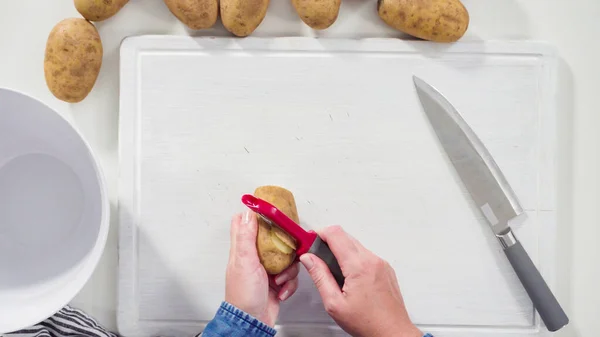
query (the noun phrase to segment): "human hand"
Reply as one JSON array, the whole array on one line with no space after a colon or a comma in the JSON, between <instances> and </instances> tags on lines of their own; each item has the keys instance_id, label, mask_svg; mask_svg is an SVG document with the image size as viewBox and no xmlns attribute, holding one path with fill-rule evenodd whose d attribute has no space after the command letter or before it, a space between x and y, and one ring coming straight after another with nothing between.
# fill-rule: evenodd
<instances>
[{"instance_id":1,"label":"human hand","mask_svg":"<svg viewBox=\"0 0 600 337\"><path fill-rule=\"evenodd\" d=\"M300 260L308 271L320 294L327 312L343 330L355 337L379 337L383 336L412 337L419 337L423 335L410 320L400 291L394 270L388 263L365 248L355 239L348 234L340 226L333 226L323 230L319 235L328 245L337 259L345 279L343 289L339 288L333 276L324 262L313 254L305 254L301 256Z\"/></svg>"},{"instance_id":2,"label":"human hand","mask_svg":"<svg viewBox=\"0 0 600 337\"><path fill-rule=\"evenodd\" d=\"M256 241L258 230L258 225L255 213L249 211L242 216L238 214L233 217L231 225L231 241L229 259L226 272L226 283L225 300L231 304L251 315L273 328L278 316L280 302L292 296L297 289L299 268L296 262L274 278L269 277L259 260L256 245Z\"/></svg>"}]
</instances>

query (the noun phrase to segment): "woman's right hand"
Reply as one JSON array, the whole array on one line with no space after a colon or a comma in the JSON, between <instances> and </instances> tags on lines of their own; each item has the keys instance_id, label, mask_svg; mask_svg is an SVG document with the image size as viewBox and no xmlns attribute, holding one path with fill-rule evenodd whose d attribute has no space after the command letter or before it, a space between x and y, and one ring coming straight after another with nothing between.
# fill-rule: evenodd
<instances>
[{"instance_id":1,"label":"woman's right hand","mask_svg":"<svg viewBox=\"0 0 600 337\"><path fill-rule=\"evenodd\" d=\"M339 288L333 276L324 262L313 254L304 254L299 259L308 271L320 294L327 312L343 330L355 337L381 337L385 336L410 337L419 337L423 336L422 332L412 323L407 313L394 270L388 263L365 248L355 239L348 234L340 226L333 226L325 229L318 234L326 242L337 259L345 278L343 289Z\"/></svg>"}]
</instances>

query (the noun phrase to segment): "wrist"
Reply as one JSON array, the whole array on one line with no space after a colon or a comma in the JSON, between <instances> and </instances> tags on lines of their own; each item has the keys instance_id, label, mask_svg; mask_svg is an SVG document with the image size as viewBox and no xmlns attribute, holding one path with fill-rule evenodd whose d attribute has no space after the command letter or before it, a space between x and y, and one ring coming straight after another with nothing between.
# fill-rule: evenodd
<instances>
[{"instance_id":1,"label":"wrist","mask_svg":"<svg viewBox=\"0 0 600 337\"><path fill-rule=\"evenodd\" d=\"M365 335L367 336L374 337L424 337L424 333L421 332L415 325L410 322L394 322L392 323L379 325L378 331L372 331Z\"/></svg>"},{"instance_id":2,"label":"wrist","mask_svg":"<svg viewBox=\"0 0 600 337\"><path fill-rule=\"evenodd\" d=\"M270 316L266 313L263 313L265 314L253 316L255 317L260 321L266 325L272 328L275 328L275 321L269 317Z\"/></svg>"},{"instance_id":3,"label":"wrist","mask_svg":"<svg viewBox=\"0 0 600 337\"><path fill-rule=\"evenodd\" d=\"M245 310L229 302L225 301L221 305L220 309L222 309L228 313L235 315L239 318L246 322L251 326L271 334L274 336L276 332L274 329L274 323L269 322L264 320L266 318L251 311Z\"/></svg>"},{"instance_id":4,"label":"wrist","mask_svg":"<svg viewBox=\"0 0 600 337\"><path fill-rule=\"evenodd\" d=\"M265 312L261 311L256 308L252 306L240 305L242 304L235 302L237 301L232 301L225 299L226 303L238 309L242 312L249 315L254 318L268 326L274 329L275 322L269 318L269 315Z\"/></svg>"},{"instance_id":5,"label":"wrist","mask_svg":"<svg viewBox=\"0 0 600 337\"><path fill-rule=\"evenodd\" d=\"M423 337L424 333L413 324L411 322L408 326L403 329L399 336L402 337Z\"/></svg>"},{"instance_id":6,"label":"wrist","mask_svg":"<svg viewBox=\"0 0 600 337\"><path fill-rule=\"evenodd\" d=\"M399 337L423 337L424 333L413 324L410 322L399 325L397 325L390 330L388 331L393 331L395 332L394 336ZM387 334L388 337L391 334Z\"/></svg>"}]
</instances>

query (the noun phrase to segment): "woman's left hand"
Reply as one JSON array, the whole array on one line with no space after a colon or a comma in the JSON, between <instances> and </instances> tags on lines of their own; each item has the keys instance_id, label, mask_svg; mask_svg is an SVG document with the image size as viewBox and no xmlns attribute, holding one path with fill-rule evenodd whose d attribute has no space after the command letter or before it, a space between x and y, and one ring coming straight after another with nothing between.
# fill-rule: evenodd
<instances>
[{"instance_id":1,"label":"woman's left hand","mask_svg":"<svg viewBox=\"0 0 600 337\"><path fill-rule=\"evenodd\" d=\"M237 215L232 219L231 228L231 239L230 254L226 274L226 289L225 300L231 304L251 315L273 328L279 313L280 302L285 300L294 294L298 286L298 277L299 268L297 263L293 264L271 281L268 275L259 260L256 247L256 241L258 230L258 225L255 213L249 211L242 215Z\"/></svg>"}]
</instances>

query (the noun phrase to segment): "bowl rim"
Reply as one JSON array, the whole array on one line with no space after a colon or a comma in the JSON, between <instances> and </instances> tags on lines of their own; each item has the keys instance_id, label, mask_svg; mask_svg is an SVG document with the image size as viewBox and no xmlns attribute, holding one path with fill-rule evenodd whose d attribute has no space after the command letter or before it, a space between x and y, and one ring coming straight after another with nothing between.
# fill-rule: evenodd
<instances>
[{"instance_id":1,"label":"bowl rim","mask_svg":"<svg viewBox=\"0 0 600 337\"><path fill-rule=\"evenodd\" d=\"M32 96L20 91L4 87L0 87L0 92L4 91L17 96L21 96L22 99L29 99L35 101L54 113L76 134L87 150L94 169L99 186L101 205L101 216L99 230L94 245L82 261L78 271L74 272L74 277L60 288L43 297L43 302L29 310L19 311L15 313L14 317L8 316L4 316L2 322L0 322L0 334L12 332L20 330L36 324L52 316L69 303L82 289L90 279L98 264L103 254L107 239L110 226L110 205L106 180L97 156L87 141L76 127L57 111L42 101Z\"/></svg>"}]
</instances>

